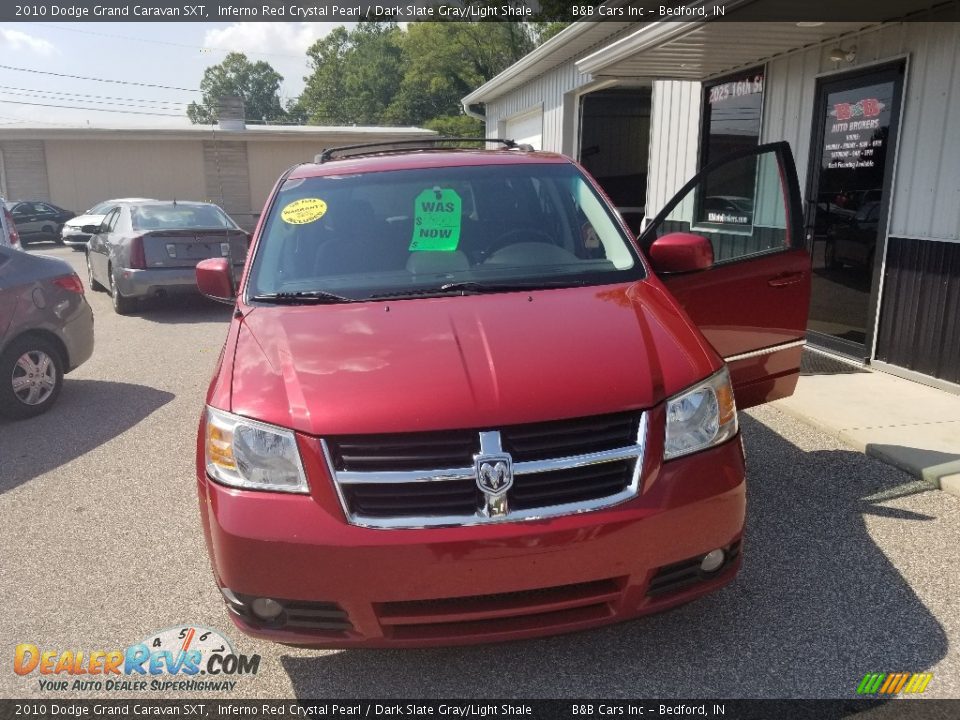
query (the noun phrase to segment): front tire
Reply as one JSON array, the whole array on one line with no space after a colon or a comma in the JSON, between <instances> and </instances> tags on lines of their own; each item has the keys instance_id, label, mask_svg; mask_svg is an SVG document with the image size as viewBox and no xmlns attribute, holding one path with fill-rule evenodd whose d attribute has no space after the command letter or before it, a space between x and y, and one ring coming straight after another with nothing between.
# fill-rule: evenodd
<instances>
[{"instance_id":1,"label":"front tire","mask_svg":"<svg viewBox=\"0 0 960 720\"><path fill-rule=\"evenodd\" d=\"M55 402L62 388L63 380L63 360L58 349L45 338L27 335L14 341L0 357L0 414L13 419L22 419L35 416L47 411Z\"/></svg>"},{"instance_id":2,"label":"front tire","mask_svg":"<svg viewBox=\"0 0 960 720\"><path fill-rule=\"evenodd\" d=\"M135 298L128 298L123 296L120 292L116 284L115 277L112 268L110 268L108 274L113 307L116 313L120 315L126 315L131 313L137 308L137 302Z\"/></svg>"},{"instance_id":3,"label":"front tire","mask_svg":"<svg viewBox=\"0 0 960 720\"><path fill-rule=\"evenodd\" d=\"M42 230L43 234L51 238L56 245L63 245L63 240L56 228L52 226L44 226Z\"/></svg>"}]
</instances>

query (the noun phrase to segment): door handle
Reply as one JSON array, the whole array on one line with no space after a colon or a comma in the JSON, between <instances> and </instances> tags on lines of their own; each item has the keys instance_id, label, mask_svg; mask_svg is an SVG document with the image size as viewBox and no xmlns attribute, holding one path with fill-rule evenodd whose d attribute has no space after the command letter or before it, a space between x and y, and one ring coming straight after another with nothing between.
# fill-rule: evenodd
<instances>
[{"instance_id":1,"label":"door handle","mask_svg":"<svg viewBox=\"0 0 960 720\"><path fill-rule=\"evenodd\" d=\"M804 278L804 273L800 272L787 272L773 277L768 280L768 285L776 288L790 286L798 283Z\"/></svg>"}]
</instances>

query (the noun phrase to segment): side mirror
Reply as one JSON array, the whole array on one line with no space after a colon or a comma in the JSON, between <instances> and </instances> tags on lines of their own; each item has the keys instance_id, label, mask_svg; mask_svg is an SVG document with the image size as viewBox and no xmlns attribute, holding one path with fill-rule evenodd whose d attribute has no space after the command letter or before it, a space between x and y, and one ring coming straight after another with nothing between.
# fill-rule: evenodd
<instances>
[{"instance_id":1,"label":"side mirror","mask_svg":"<svg viewBox=\"0 0 960 720\"><path fill-rule=\"evenodd\" d=\"M227 258L219 257L202 260L197 264L196 269L197 284L200 292L211 299L229 304L233 304L236 298L236 292L233 281L232 269Z\"/></svg>"},{"instance_id":2,"label":"side mirror","mask_svg":"<svg viewBox=\"0 0 960 720\"><path fill-rule=\"evenodd\" d=\"M689 233L675 232L663 236L654 241L650 248L650 260L656 273L683 273L704 270L710 268L714 261L712 246L709 240L699 235Z\"/></svg>"},{"instance_id":3,"label":"side mirror","mask_svg":"<svg viewBox=\"0 0 960 720\"><path fill-rule=\"evenodd\" d=\"M100 225L96 225L90 224L92 225L83 225L81 229L84 234L93 235L98 234L100 229Z\"/></svg>"}]
</instances>

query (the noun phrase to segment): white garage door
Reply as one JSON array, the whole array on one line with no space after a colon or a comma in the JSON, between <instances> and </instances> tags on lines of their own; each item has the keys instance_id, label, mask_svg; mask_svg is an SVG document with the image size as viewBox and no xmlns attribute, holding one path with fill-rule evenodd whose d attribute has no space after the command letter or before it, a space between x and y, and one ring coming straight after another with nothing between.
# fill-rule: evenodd
<instances>
[{"instance_id":1,"label":"white garage door","mask_svg":"<svg viewBox=\"0 0 960 720\"><path fill-rule=\"evenodd\" d=\"M506 121L505 137L520 143L531 145L535 149L542 149L542 126L543 114L541 109L537 109L531 112L511 118Z\"/></svg>"}]
</instances>

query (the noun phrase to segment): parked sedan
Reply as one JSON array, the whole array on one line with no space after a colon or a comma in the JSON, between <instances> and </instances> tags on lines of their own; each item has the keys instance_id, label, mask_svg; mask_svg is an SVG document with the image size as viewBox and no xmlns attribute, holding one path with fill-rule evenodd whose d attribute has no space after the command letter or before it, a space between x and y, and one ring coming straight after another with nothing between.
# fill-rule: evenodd
<instances>
[{"instance_id":1,"label":"parked sedan","mask_svg":"<svg viewBox=\"0 0 960 720\"><path fill-rule=\"evenodd\" d=\"M87 250L88 281L93 290L108 289L112 296L115 311L123 315L134 311L140 299L178 294L197 293L195 267L200 260L215 257L228 258L236 277L240 276L246 257L249 236L218 206L205 202L150 202L121 203L109 210L100 224L83 226L83 231L91 235Z\"/></svg>"},{"instance_id":2,"label":"parked sedan","mask_svg":"<svg viewBox=\"0 0 960 720\"><path fill-rule=\"evenodd\" d=\"M76 251L84 250L90 237L89 233L82 232L85 225L99 225L108 211L119 203L132 202L153 202L147 198L123 198L104 201L97 204L86 211L81 215L73 218L64 223L61 232L62 244L72 247Z\"/></svg>"},{"instance_id":3,"label":"parked sedan","mask_svg":"<svg viewBox=\"0 0 960 720\"><path fill-rule=\"evenodd\" d=\"M93 313L85 298L81 280L67 263L59 259L26 253L0 244L0 414L15 419L38 415L51 407L59 395L65 374L76 368L91 356L94 344Z\"/></svg>"},{"instance_id":4,"label":"parked sedan","mask_svg":"<svg viewBox=\"0 0 960 720\"><path fill-rule=\"evenodd\" d=\"M45 201L20 201L6 203L5 207L9 210L18 230L21 242L25 246L29 241L44 240L53 240L59 244L61 227L68 220L76 214Z\"/></svg>"}]
</instances>

